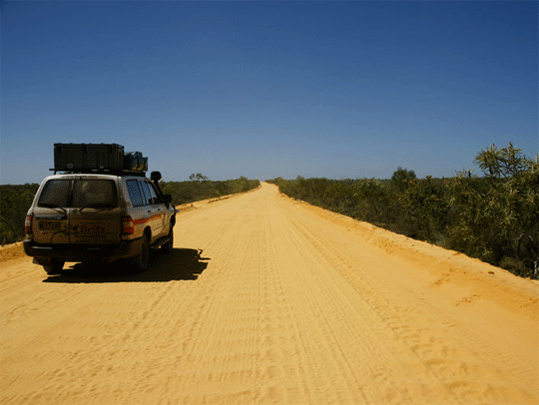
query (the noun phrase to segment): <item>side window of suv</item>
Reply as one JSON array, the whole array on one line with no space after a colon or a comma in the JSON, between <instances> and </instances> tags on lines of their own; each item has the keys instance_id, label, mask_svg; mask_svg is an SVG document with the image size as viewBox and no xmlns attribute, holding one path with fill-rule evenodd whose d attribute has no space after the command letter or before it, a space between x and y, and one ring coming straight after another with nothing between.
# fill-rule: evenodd
<instances>
[{"instance_id":1,"label":"side window of suv","mask_svg":"<svg viewBox=\"0 0 539 405\"><path fill-rule=\"evenodd\" d=\"M147 185L150 192L151 198L151 203L153 204L157 204L161 202L158 196L157 197L157 192L156 192L153 184L149 182L146 182Z\"/></svg>"},{"instance_id":2,"label":"side window of suv","mask_svg":"<svg viewBox=\"0 0 539 405\"><path fill-rule=\"evenodd\" d=\"M155 191L152 184L147 181L141 181L140 185L144 191L144 192L146 199L146 203L150 205L156 204L160 201L159 200Z\"/></svg>"},{"instance_id":3,"label":"side window of suv","mask_svg":"<svg viewBox=\"0 0 539 405\"><path fill-rule=\"evenodd\" d=\"M143 195L139 186L138 181L133 179L134 180L128 180L127 179L126 184L131 202L133 206L141 206L146 204L144 195Z\"/></svg>"}]
</instances>

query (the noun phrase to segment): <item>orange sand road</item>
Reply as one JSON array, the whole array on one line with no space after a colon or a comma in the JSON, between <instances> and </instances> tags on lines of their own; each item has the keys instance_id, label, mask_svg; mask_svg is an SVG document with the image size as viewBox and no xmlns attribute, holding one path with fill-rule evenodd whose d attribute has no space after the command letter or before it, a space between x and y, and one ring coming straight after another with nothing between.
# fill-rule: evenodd
<instances>
[{"instance_id":1,"label":"orange sand road","mask_svg":"<svg viewBox=\"0 0 539 405\"><path fill-rule=\"evenodd\" d=\"M264 184L258 190L213 203L199 203L179 213L174 252L168 256L154 255L149 272L132 275L120 272L117 266L80 266L50 279L31 259L3 250L0 274L1 353L0 364L0 404L316 404L473 404L478 403L539 404L539 284L459 254L422 243L280 196L276 187ZM202 249L200 260L195 254Z\"/></svg>"}]
</instances>

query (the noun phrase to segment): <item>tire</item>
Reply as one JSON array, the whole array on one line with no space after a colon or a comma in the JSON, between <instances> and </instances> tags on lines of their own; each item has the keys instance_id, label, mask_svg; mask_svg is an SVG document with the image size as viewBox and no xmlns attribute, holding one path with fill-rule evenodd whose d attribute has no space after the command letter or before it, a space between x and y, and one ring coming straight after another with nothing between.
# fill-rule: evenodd
<instances>
[{"instance_id":1,"label":"tire","mask_svg":"<svg viewBox=\"0 0 539 405\"><path fill-rule=\"evenodd\" d=\"M169 235L169 238L167 242L163 245L161 247L161 251L166 254L172 253L173 249L174 235L172 227L171 228Z\"/></svg>"},{"instance_id":2,"label":"tire","mask_svg":"<svg viewBox=\"0 0 539 405\"><path fill-rule=\"evenodd\" d=\"M148 236L144 235L142 239L140 250L137 256L132 259L132 264L136 271L142 272L147 270L149 266L149 258L150 252Z\"/></svg>"},{"instance_id":3,"label":"tire","mask_svg":"<svg viewBox=\"0 0 539 405\"><path fill-rule=\"evenodd\" d=\"M55 275L60 274L62 270L65 263L66 262L55 259L54 258L50 265L43 265L43 267L45 271L48 275Z\"/></svg>"}]
</instances>

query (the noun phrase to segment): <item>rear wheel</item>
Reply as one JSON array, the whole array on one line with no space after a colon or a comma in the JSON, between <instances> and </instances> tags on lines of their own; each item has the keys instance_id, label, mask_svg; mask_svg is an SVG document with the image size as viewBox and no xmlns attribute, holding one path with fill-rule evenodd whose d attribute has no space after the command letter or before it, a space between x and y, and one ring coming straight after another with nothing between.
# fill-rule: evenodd
<instances>
[{"instance_id":1,"label":"rear wheel","mask_svg":"<svg viewBox=\"0 0 539 405\"><path fill-rule=\"evenodd\" d=\"M149 266L149 254L150 256L149 240L147 235L144 235L143 237L138 255L131 260L137 272L138 271L146 271Z\"/></svg>"},{"instance_id":2,"label":"rear wheel","mask_svg":"<svg viewBox=\"0 0 539 405\"><path fill-rule=\"evenodd\" d=\"M56 260L58 259L53 259L51 263L47 265L43 265L45 272L49 275L55 275L59 274L62 270L65 263L64 261Z\"/></svg>"}]
</instances>

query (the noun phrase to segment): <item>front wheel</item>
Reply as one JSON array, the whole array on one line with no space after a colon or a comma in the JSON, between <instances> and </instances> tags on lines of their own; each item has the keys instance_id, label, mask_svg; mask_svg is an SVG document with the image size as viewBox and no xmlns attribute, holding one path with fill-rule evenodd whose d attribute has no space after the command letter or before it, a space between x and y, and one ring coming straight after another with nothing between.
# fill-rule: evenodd
<instances>
[{"instance_id":1,"label":"front wheel","mask_svg":"<svg viewBox=\"0 0 539 405\"><path fill-rule=\"evenodd\" d=\"M173 247L174 237L173 229L171 228L169 235L168 240L165 244L162 245L161 250L166 254L170 253L173 251Z\"/></svg>"},{"instance_id":2,"label":"front wheel","mask_svg":"<svg viewBox=\"0 0 539 405\"><path fill-rule=\"evenodd\" d=\"M45 271L48 275L55 275L59 274L62 270L65 263L64 261L56 260L58 259L53 259L51 263L47 265L43 265L43 267Z\"/></svg>"}]
</instances>

